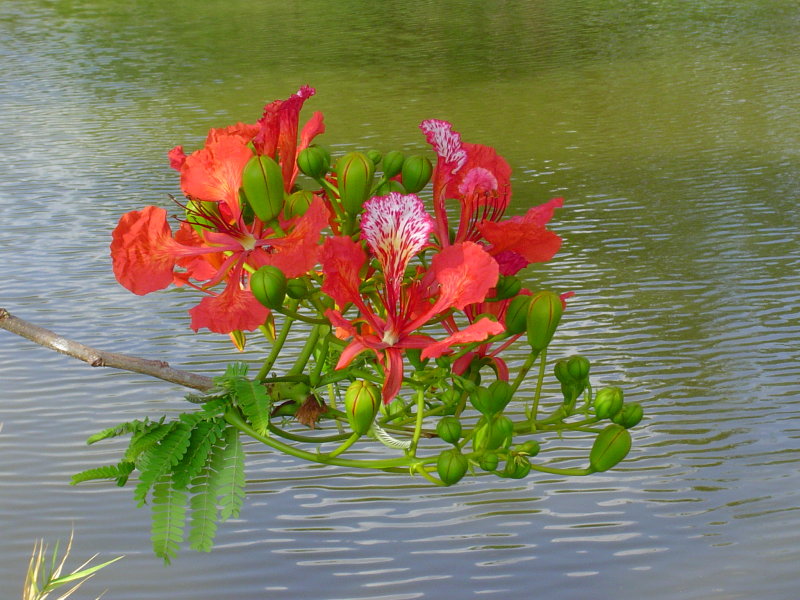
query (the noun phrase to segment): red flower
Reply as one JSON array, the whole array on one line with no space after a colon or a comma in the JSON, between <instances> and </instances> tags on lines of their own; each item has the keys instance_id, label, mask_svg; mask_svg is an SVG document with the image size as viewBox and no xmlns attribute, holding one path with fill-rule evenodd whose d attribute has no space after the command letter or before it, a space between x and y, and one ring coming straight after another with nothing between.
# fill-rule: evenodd
<instances>
[{"instance_id":1,"label":"red flower","mask_svg":"<svg viewBox=\"0 0 800 600\"><path fill-rule=\"evenodd\" d=\"M549 261L561 246L560 237L544 228L556 208L564 203L559 197L543 205L530 209L524 217L513 217L505 221L499 221L509 204L511 196L510 180L511 170L507 162L491 147L462 143L460 134L452 130L452 125L445 121L432 119L424 121L420 127L437 155L437 162L433 176L434 209L436 220L436 235L441 247L451 245L446 204L447 199L456 199L461 207L459 223L453 242L485 240L486 249L499 262L501 275L514 274L529 263Z\"/></svg>"},{"instance_id":2,"label":"red flower","mask_svg":"<svg viewBox=\"0 0 800 600\"><path fill-rule=\"evenodd\" d=\"M204 327L218 333L229 333L236 330L254 330L264 323L269 311L255 300L248 288L246 265L254 269L264 265L276 265L290 278L304 274L317 263L319 235L327 224L328 214L322 200L315 198L304 216L280 221L284 235L279 235L256 219L249 225L241 217L231 224L210 210L197 208L198 215L210 225L199 234L185 221L174 235L168 224L166 210L151 206L124 214L113 233L111 250L114 272L119 282L130 291L141 295L166 287L171 283L178 285L189 284L210 294L189 311L192 317L191 326L195 331ZM208 289L225 280L225 290L217 295ZM176 267L184 269L176 272Z\"/></svg>"},{"instance_id":3,"label":"red flower","mask_svg":"<svg viewBox=\"0 0 800 600\"><path fill-rule=\"evenodd\" d=\"M291 191L297 171L295 155L325 129L321 113L316 113L303 128L298 145L299 112L306 98L314 95L314 89L306 86L286 100L272 102L266 106L263 118L256 124L238 124L209 131L204 147L187 156L180 145L169 151L170 164L180 172L182 189L189 201L186 208L186 220L174 234L168 224L166 211L153 206L124 214L114 232L111 250L114 272L119 282L134 293L145 294L168 286L189 284L210 294L190 311L192 329L207 328L220 334L238 330L254 330L263 324L269 313L248 290L248 271L264 265L276 265L289 279L304 274L317 263L320 234L327 224L328 213L321 199L316 198L303 216L285 220L278 217L279 229L254 217L245 219L240 194L243 168L255 154L266 154L279 161L283 171L286 192ZM225 280L226 286L220 294L209 289Z\"/></svg>"},{"instance_id":4,"label":"red flower","mask_svg":"<svg viewBox=\"0 0 800 600\"><path fill-rule=\"evenodd\" d=\"M499 323L484 319L439 342L426 335L415 332L435 317L449 313L452 309L463 310L467 305L482 301L499 276L497 264L480 246L471 242L459 243L444 249L433 257L428 271L419 268L409 282L405 275L410 262L427 243L433 224L418 196L392 193L387 196L373 198L365 203L361 221L362 237L379 264L379 273L367 273L378 284L377 299L361 292L362 272L368 258L362 246L346 236L327 239L320 254L325 279L321 289L336 301L339 310L328 310L326 314L341 338L353 338L341 356L336 368L345 368L361 351L372 350L386 369L382 400L388 404L396 395L402 385L403 367L403 350L407 348L423 348L423 358L439 356L454 344L481 340L504 330ZM341 312L350 304L356 305L359 315L352 319L345 318Z\"/></svg>"}]
</instances>

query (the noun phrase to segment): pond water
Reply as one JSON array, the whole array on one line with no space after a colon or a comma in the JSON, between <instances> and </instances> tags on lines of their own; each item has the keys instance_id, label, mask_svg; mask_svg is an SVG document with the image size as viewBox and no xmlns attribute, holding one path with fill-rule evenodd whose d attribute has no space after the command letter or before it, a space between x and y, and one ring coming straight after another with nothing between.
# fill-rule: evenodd
<instances>
[{"instance_id":1,"label":"pond water","mask_svg":"<svg viewBox=\"0 0 800 600\"><path fill-rule=\"evenodd\" d=\"M74 565L98 551L103 558L127 555L87 584L79 597L94 597L107 587L114 600L223 598L506 598L511 594L557 599L594 598L785 599L797 596L800 531L800 211L800 7L793 2L702 0L696 2L597 0L517 2L259 2L231 0L196 3L3 0L0 14L0 304L16 315L96 347L150 357L213 376L230 360L256 360L266 349L256 343L242 356L221 336L190 332L186 312L198 297L178 289L137 298L115 283L107 256L110 232L121 213L152 203L169 207L166 194L179 192L164 153L177 143L196 149L209 127L256 120L265 101L285 97L307 82L319 90L306 109L324 111L328 127L322 141L340 153L350 146L428 151L417 125L425 118L448 118L467 141L495 146L513 166L515 211L559 195L566 201L551 225L566 241L555 261L526 270L529 286L576 292L551 354L581 353L592 359L594 385L619 385L647 411L628 459L614 471L580 479L536 475L520 482L480 476L444 490L404 476L373 477L339 468L319 468L249 446L248 495L241 518L223 525L210 555L186 550L167 568L150 552L148 512L134 507L129 489L68 484L71 473L117 460L120 445L84 446L88 435L118 422L181 409L181 389L131 373L95 370L0 330L0 582L17 594L34 539L66 538L75 527ZM549 456L569 455L580 439L551 444Z\"/></svg>"}]
</instances>

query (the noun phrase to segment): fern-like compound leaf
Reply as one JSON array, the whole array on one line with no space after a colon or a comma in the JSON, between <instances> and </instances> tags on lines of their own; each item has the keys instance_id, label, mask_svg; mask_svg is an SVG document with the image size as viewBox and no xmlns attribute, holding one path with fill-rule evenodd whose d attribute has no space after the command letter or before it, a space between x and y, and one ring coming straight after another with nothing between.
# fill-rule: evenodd
<instances>
[{"instance_id":1,"label":"fern-like compound leaf","mask_svg":"<svg viewBox=\"0 0 800 600\"><path fill-rule=\"evenodd\" d=\"M188 539L190 547L196 551L209 552L212 548L217 529L217 519L218 513L217 498L216 474L209 463L192 481L190 491L192 495L190 503L191 509L191 515Z\"/></svg>"},{"instance_id":2,"label":"fern-like compound leaf","mask_svg":"<svg viewBox=\"0 0 800 600\"><path fill-rule=\"evenodd\" d=\"M154 483L152 498L152 516L151 539L155 554L160 557L168 564L177 553L183 538L185 520L187 496L184 491L176 490L169 475L164 475Z\"/></svg>"}]
</instances>

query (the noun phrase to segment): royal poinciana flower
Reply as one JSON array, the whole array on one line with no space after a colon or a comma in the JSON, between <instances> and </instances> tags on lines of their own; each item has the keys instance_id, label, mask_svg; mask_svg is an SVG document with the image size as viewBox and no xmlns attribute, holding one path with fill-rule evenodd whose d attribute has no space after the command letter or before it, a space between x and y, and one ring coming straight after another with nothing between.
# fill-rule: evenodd
<instances>
[{"instance_id":1,"label":"royal poinciana flower","mask_svg":"<svg viewBox=\"0 0 800 600\"><path fill-rule=\"evenodd\" d=\"M254 155L267 155L279 161L283 174L285 191L291 190L297 171L295 156L324 128L321 114L317 112L302 130L299 145L297 138L300 109L305 99L314 94L313 88L305 87L286 101L277 101L267 105L261 120L254 125L238 124L222 129L212 129L203 148L187 156L179 146L169 152L171 165L180 171L182 190L188 200L185 210L185 220L174 234L167 221L167 211L153 206L124 214L113 233L111 251L114 273L121 284L136 294L144 294L167 287L171 283L196 287L209 295L190 311L192 329L206 328L218 333L229 333L238 330L254 330L263 324L269 313L248 290L248 272L264 265L277 266L289 279L304 274L316 264L321 230L327 226L328 213L321 199L315 198L304 215L285 219L278 215L276 222L264 223L251 214L247 216L240 195L243 168ZM210 289L223 282L225 286L221 292Z\"/></svg>"},{"instance_id":2,"label":"royal poinciana flower","mask_svg":"<svg viewBox=\"0 0 800 600\"><path fill-rule=\"evenodd\" d=\"M479 341L503 331L502 325L488 318L481 319L439 342L417 331L429 321L483 300L498 279L498 264L477 244L467 241L450 245L433 256L428 269L418 268L409 276L407 272L412 259L427 245L434 223L417 196L392 193L366 201L361 219L361 237L379 266L376 273L368 266L368 256L363 247L348 237L338 236L327 239L321 253L324 282L321 290L333 298L339 308L327 310L326 314L342 339L353 339L340 355L337 368L347 367L357 355L366 350L374 352L385 371L382 399L388 404L397 394L402 384L404 349L421 347L423 359L440 356L455 344ZM376 281L376 294L362 293L360 287L365 278ZM359 314L349 319L343 314L351 304Z\"/></svg>"},{"instance_id":3,"label":"royal poinciana flower","mask_svg":"<svg viewBox=\"0 0 800 600\"><path fill-rule=\"evenodd\" d=\"M464 241L481 242L499 264L501 275L512 275L531 263L549 261L560 247L561 238L545 228L555 208L562 206L564 200L556 198L543 205L531 208L525 215L500 221L509 204L511 196L510 178L511 170L507 162L491 147L461 142L460 134L452 130L452 125L446 121L433 119L424 121L420 126L438 156L433 175L433 196L436 238L442 247ZM456 200L460 205L459 221L452 240L447 209L447 200Z\"/></svg>"}]
</instances>

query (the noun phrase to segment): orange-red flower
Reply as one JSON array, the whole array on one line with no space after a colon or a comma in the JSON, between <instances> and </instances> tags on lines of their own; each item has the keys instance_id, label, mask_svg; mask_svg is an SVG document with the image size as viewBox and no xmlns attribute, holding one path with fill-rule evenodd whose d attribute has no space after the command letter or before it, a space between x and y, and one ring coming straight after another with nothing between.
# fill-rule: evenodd
<instances>
[{"instance_id":1,"label":"orange-red flower","mask_svg":"<svg viewBox=\"0 0 800 600\"><path fill-rule=\"evenodd\" d=\"M123 215L113 234L111 249L114 272L119 282L134 293L145 294L169 286L187 284L207 292L208 296L190 311L192 329L207 328L220 334L238 330L254 330L263 324L269 313L248 290L248 271L264 265L276 265L289 279L304 274L316 264L321 231L327 226L328 212L321 199L315 198L304 215L285 219L279 216L276 223L264 223L252 215L245 215L245 206L240 197L242 171L249 160L257 154L268 155L281 163L286 191L291 190L297 171L295 160L297 152L307 146L316 135L325 131L321 113L316 113L303 129L298 143L299 113L305 99L314 94L313 88L304 87L288 99L267 104L262 120L252 125L242 123L209 131L204 147L187 156L179 145L169 152L170 164L180 172L181 187L188 200L185 210L186 219L174 234L167 221L166 210L152 206ZM225 281L224 291L216 292L211 288Z\"/></svg>"},{"instance_id":2,"label":"orange-red flower","mask_svg":"<svg viewBox=\"0 0 800 600\"><path fill-rule=\"evenodd\" d=\"M498 264L478 245L472 242L460 242L443 249L433 257L427 271L419 267L409 281L406 275L410 262L428 242L434 224L417 195L391 194L366 201L361 221L362 238L380 267L376 273L367 266L367 273L363 273L368 257L361 245L346 237L333 237L326 240L321 255L324 278L322 290L333 298L339 308L327 310L326 314L342 339L353 338L340 357L337 368L345 368L359 354L367 349L373 351L386 370L382 398L387 403L395 397L401 387L403 374L403 351L408 348L423 348L423 358L439 356L454 344L478 341L503 331L502 325L486 318L438 342L416 331L433 319L482 300L497 282ZM371 277L377 287L375 294L361 291L362 276ZM350 320L342 314L351 303L359 314Z\"/></svg>"},{"instance_id":3,"label":"orange-red flower","mask_svg":"<svg viewBox=\"0 0 800 600\"><path fill-rule=\"evenodd\" d=\"M562 199L556 198L541 206L532 208L523 216L500 221L509 204L511 196L510 178L511 170L507 162L490 146L462 143L460 134L452 130L452 125L446 121L433 119L424 121L420 126L437 155L433 178L434 213L436 220L435 231L440 247L463 241L483 242L488 252L498 261L502 275L514 274L530 263L548 261L560 249L561 238L545 228L555 209L563 204ZM454 237L451 241L446 202L454 199L460 204L460 218Z\"/></svg>"}]
</instances>

